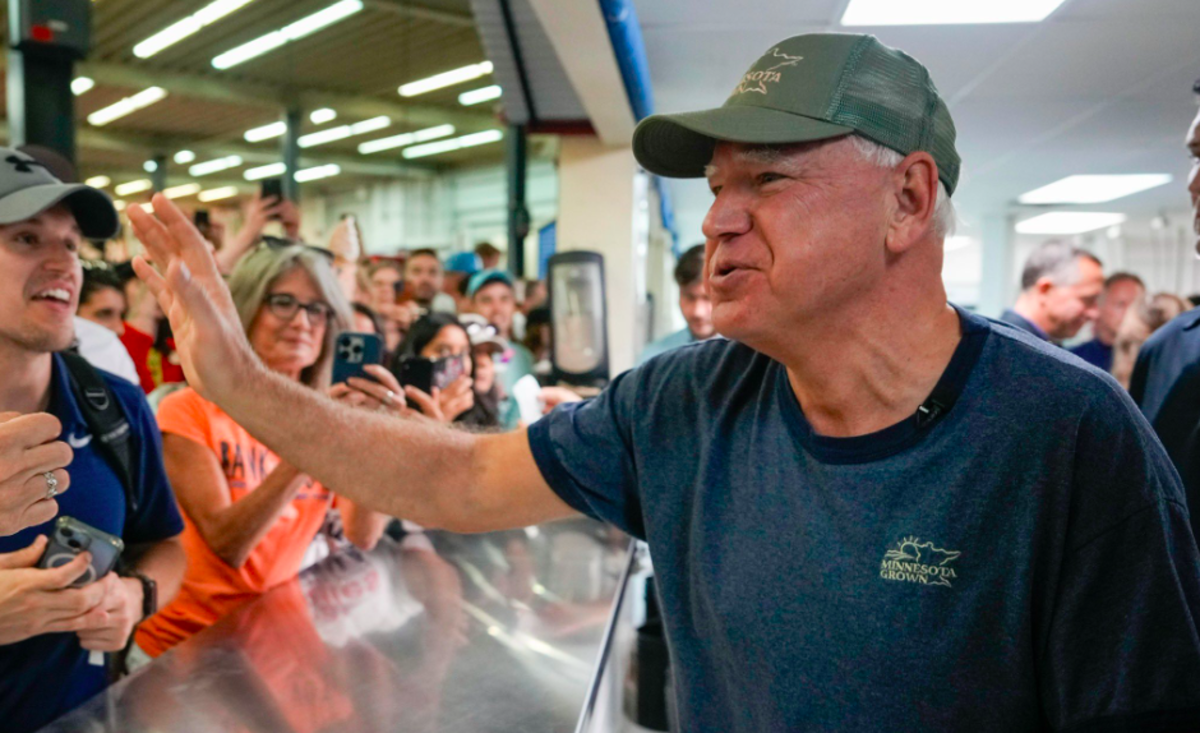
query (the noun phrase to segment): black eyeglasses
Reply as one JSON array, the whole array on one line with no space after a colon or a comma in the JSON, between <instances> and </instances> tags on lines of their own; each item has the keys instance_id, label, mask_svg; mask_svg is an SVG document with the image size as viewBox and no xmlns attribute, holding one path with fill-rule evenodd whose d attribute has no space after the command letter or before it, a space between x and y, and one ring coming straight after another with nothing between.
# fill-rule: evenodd
<instances>
[{"instance_id":1,"label":"black eyeglasses","mask_svg":"<svg viewBox=\"0 0 1200 733\"><path fill-rule=\"evenodd\" d=\"M333 309L326 303L319 301L308 303L301 303L295 296L284 293L268 295L265 300L265 304L272 314L283 321L290 322L301 308L305 311L312 325L324 325L334 313Z\"/></svg>"},{"instance_id":2,"label":"black eyeglasses","mask_svg":"<svg viewBox=\"0 0 1200 733\"><path fill-rule=\"evenodd\" d=\"M325 258L331 263L335 262L335 257L334 253L327 249L307 244L301 242L268 235L263 235L260 240L260 247L264 246L274 250L284 249L289 247L300 246L306 250L320 255Z\"/></svg>"}]
</instances>

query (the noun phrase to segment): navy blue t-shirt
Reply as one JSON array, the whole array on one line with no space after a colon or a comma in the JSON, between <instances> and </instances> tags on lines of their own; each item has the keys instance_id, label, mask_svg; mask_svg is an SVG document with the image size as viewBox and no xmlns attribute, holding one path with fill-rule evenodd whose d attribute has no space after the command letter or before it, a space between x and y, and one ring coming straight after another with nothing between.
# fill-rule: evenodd
<instances>
[{"instance_id":1,"label":"navy blue t-shirt","mask_svg":"<svg viewBox=\"0 0 1200 733\"><path fill-rule=\"evenodd\" d=\"M1070 348L1069 351L1086 362L1105 372L1111 372L1113 356L1113 346L1104 343L1097 338L1095 338L1077 346Z\"/></svg>"},{"instance_id":2,"label":"navy blue t-shirt","mask_svg":"<svg viewBox=\"0 0 1200 733\"><path fill-rule=\"evenodd\" d=\"M1131 377L1130 390L1131 395L1155 430L1183 479L1192 518L1193 533L1200 537L1200 310L1192 310L1175 318L1150 337L1140 351Z\"/></svg>"},{"instance_id":3,"label":"navy blue t-shirt","mask_svg":"<svg viewBox=\"0 0 1200 733\"><path fill-rule=\"evenodd\" d=\"M72 478L69 490L57 498L61 515L71 516L106 532L122 537L127 546L168 539L182 532L183 524L162 463L160 432L140 387L106 372L100 372L131 425L135 448L135 489L138 499L138 514L127 514L125 488L109 462L101 453L76 402L62 357L54 354L49 411L61 421L63 429L60 439L71 443L75 455L67 470ZM33 731L75 707L108 686L106 668L88 663L89 652L80 647L76 634L44 634L0 648L0 728L15 733ZM52 533L53 521L0 539L0 552L11 552L27 547L38 535Z\"/></svg>"},{"instance_id":4,"label":"navy blue t-shirt","mask_svg":"<svg viewBox=\"0 0 1200 733\"><path fill-rule=\"evenodd\" d=\"M1176 720L1200 720L1200 562L1178 478L1149 427L1115 380L1016 328L961 312L963 339L933 395L951 408L932 421L915 417L871 435L835 439L814 434L794 397L783 366L739 343L719 339L680 348L619 377L596 400L560 408L528 430L532 452L545 479L569 505L648 541L658 579L683 731L1031 731L1164 713Z\"/></svg>"}]
</instances>

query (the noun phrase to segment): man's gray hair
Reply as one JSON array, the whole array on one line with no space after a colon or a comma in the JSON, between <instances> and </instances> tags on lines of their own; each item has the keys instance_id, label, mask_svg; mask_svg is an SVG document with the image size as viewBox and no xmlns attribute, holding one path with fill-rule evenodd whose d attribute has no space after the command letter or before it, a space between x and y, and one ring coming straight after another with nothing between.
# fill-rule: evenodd
<instances>
[{"instance_id":1,"label":"man's gray hair","mask_svg":"<svg viewBox=\"0 0 1200 733\"><path fill-rule=\"evenodd\" d=\"M896 167L903 161L905 156L893 149L886 147L858 134L852 134L847 137L865 161L879 168L891 169ZM935 205L934 220L935 231L937 235L944 238L952 235L956 229L957 217L954 207L944 183L939 178L937 190L937 200Z\"/></svg>"},{"instance_id":2,"label":"man's gray hair","mask_svg":"<svg viewBox=\"0 0 1200 733\"><path fill-rule=\"evenodd\" d=\"M1027 258L1021 275L1021 288L1023 292L1035 286L1041 278L1048 277L1056 285L1072 285L1079 279L1079 262L1081 258L1090 260L1102 266L1101 261L1094 255L1082 249L1058 240L1052 240L1039 245Z\"/></svg>"},{"instance_id":3,"label":"man's gray hair","mask_svg":"<svg viewBox=\"0 0 1200 733\"><path fill-rule=\"evenodd\" d=\"M332 308L333 313L326 325L321 351L316 362L301 373L301 381L311 387L324 390L330 384L336 337L353 323L351 308L332 271L330 260L310 247L302 244L276 248L264 244L242 257L229 279L228 284L235 307L247 335L266 300L274 283L285 274L296 268L301 268L310 276L322 298Z\"/></svg>"}]
</instances>

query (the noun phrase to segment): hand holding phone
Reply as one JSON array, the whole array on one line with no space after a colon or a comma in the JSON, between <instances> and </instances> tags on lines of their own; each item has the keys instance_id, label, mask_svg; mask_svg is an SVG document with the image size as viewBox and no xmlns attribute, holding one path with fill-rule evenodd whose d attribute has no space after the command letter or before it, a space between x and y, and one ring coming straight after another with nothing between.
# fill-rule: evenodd
<instances>
[{"instance_id":1,"label":"hand holding phone","mask_svg":"<svg viewBox=\"0 0 1200 733\"><path fill-rule=\"evenodd\" d=\"M339 335L336 342L332 381L335 384L347 382L352 376L370 380L374 379L364 368L369 365L381 363L383 354L383 341L378 335L371 333L345 332Z\"/></svg>"},{"instance_id":2,"label":"hand holding phone","mask_svg":"<svg viewBox=\"0 0 1200 733\"><path fill-rule=\"evenodd\" d=\"M60 516L56 521L45 550L38 564L39 568L47 569L58 568L71 562L79 554L86 551L92 556L89 566L70 586L76 588L82 587L98 580L114 570L124 548L123 539L102 531L72 517Z\"/></svg>"}]
</instances>

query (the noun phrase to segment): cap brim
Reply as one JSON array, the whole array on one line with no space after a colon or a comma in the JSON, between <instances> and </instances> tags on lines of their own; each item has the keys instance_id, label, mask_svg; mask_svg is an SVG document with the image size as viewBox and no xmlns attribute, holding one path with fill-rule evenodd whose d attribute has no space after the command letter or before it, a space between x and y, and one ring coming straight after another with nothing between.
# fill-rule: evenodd
<instances>
[{"instance_id":1,"label":"cap brim","mask_svg":"<svg viewBox=\"0 0 1200 733\"><path fill-rule=\"evenodd\" d=\"M16 191L0 199L0 224L11 224L29 219L61 202L70 208L84 237L97 240L107 239L115 236L119 227L119 219L112 202L106 194L99 190L83 184L65 184L57 183L34 186Z\"/></svg>"},{"instance_id":2,"label":"cap brim","mask_svg":"<svg viewBox=\"0 0 1200 733\"><path fill-rule=\"evenodd\" d=\"M638 125L633 136L633 151L638 161L647 171L664 177L687 178L704 177L704 167L710 162L716 142L720 141L750 144L781 144L807 142L837 137L853 132L851 128L796 114L751 105L731 105L703 111L675 114L649 116Z\"/></svg>"}]
</instances>

